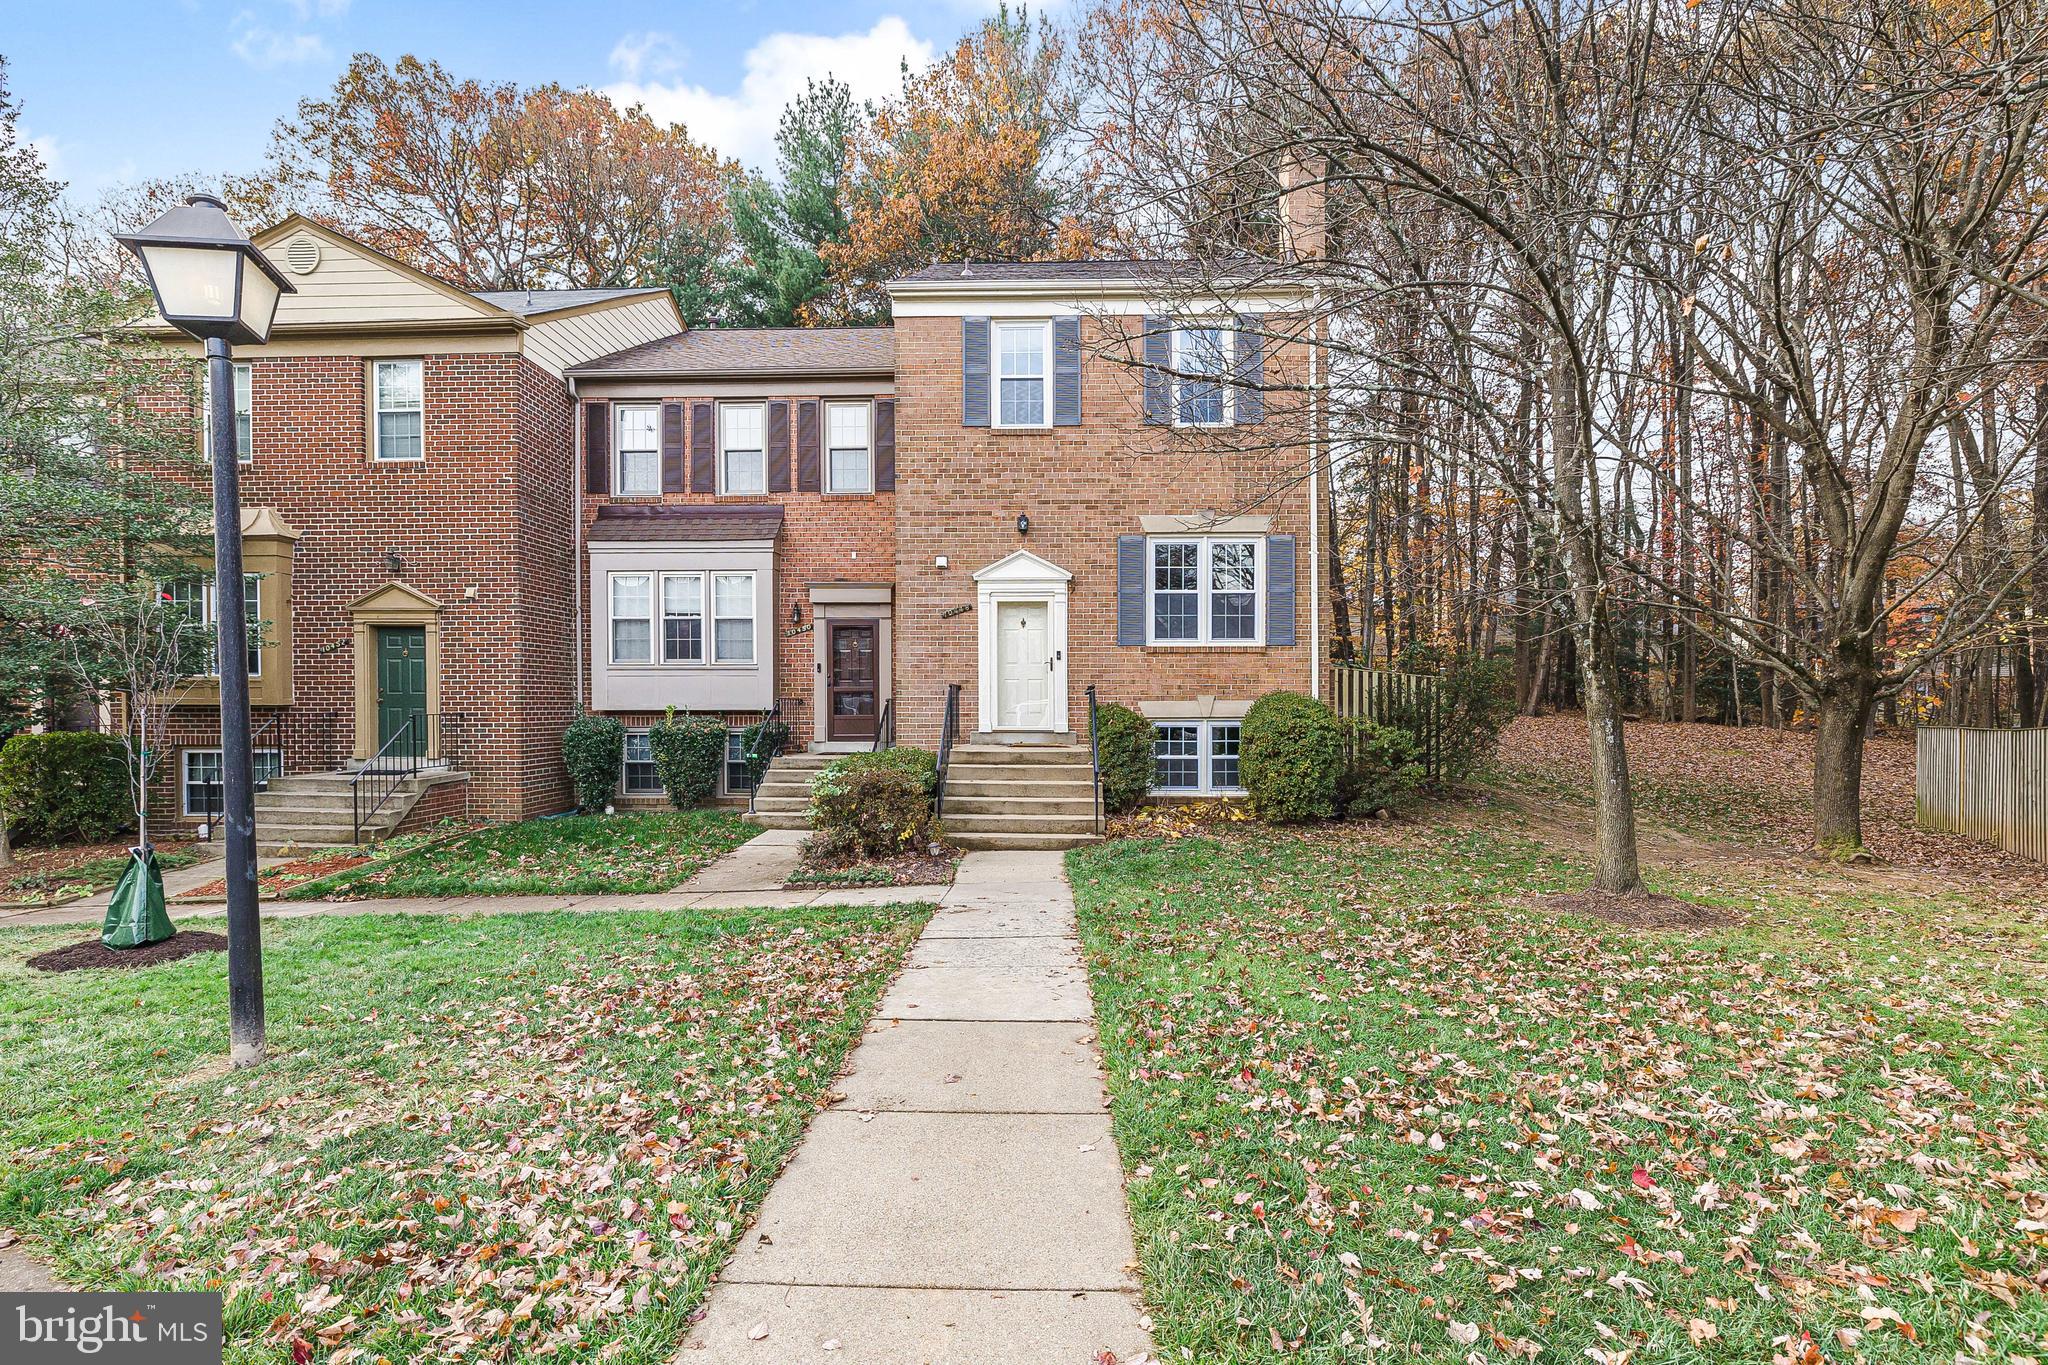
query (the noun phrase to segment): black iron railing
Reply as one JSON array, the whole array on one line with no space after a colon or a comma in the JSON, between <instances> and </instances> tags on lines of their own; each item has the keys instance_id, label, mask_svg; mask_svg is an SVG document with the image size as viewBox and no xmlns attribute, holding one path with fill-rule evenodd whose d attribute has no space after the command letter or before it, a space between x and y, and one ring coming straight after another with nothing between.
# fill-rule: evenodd
<instances>
[{"instance_id":1,"label":"black iron railing","mask_svg":"<svg viewBox=\"0 0 2048 1365\"><path fill-rule=\"evenodd\" d=\"M459 714L412 713L350 780L354 842L360 844L365 826L409 780L426 768L450 768L465 718Z\"/></svg>"},{"instance_id":2,"label":"black iron railing","mask_svg":"<svg viewBox=\"0 0 2048 1365\"><path fill-rule=\"evenodd\" d=\"M1088 707L1092 791L1094 807L1093 817L1094 831L1098 836L1105 833L1103 797L1099 747L1099 717L1096 687L1090 684L1084 691Z\"/></svg>"},{"instance_id":3,"label":"black iron railing","mask_svg":"<svg viewBox=\"0 0 2048 1365\"><path fill-rule=\"evenodd\" d=\"M959 721L959 698L961 687L958 683L948 684L937 753L934 790L934 819L943 817L946 781Z\"/></svg>"},{"instance_id":4,"label":"black iron railing","mask_svg":"<svg viewBox=\"0 0 2048 1365\"><path fill-rule=\"evenodd\" d=\"M273 715L253 731L251 737L252 758L267 749L274 750L278 756L274 775L280 777L289 771L286 761L285 732L281 723L285 714L281 712ZM201 809L196 813L203 821L200 834L201 841L210 843L216 836L224 810L224 777L218 777L201 784ZM269 780L259 768L254 775L253 792L261 793L268 789Z\"/></svg>"},{"instance_id":5,"label":"black iron railing","mask_svg":"<svg viewBox=\"0 0 2048 1365\"><path fill-rule=\"evenodd\" d=\"M877 731L873 744L873 752L880 752L885 749L894 747L894 734L893 697L884 701L878 718Z\"/></svg>"},{"instance_id":6,"label":"black iron railing","mask_svg":"<svg viewBox=\"0 0 2048 1365\"><path fill-rule=\"evenodd\" d=\"M774 724L781 717L780 701L774 703L762 718L761 727L757 734L757 749L743 751L743 761L753 780L748 795L748 814L755 813L759 792L774 761L782 752L789 737L787 727ZM764 759L757 768L754 762L756 758Z\"/></svg>"}]
</instances>

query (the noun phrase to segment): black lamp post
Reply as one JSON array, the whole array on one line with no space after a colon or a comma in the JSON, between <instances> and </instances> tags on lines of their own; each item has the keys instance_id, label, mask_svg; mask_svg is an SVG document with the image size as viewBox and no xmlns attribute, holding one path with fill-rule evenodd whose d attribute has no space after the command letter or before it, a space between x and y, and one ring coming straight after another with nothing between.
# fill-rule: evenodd
<instances>
[{"instance_id":1,"label":"black lamp post","mask_svg":"<svg viewBox=\"0 0 2048 1365\"><path fill-rule=\"evenodd\" d=\"M223 202L209 195L192 195L139 231L117 239L141 260L161 315L171 326L204 343L208 367L214 517L216 606L229 950L231 1063L237 1068L256 1065L264 1058L265 1036L256 873L251 732L231 343L262 344L268 338L281 294L296 290L228 217Z\"/></svg>"}]
</instances>

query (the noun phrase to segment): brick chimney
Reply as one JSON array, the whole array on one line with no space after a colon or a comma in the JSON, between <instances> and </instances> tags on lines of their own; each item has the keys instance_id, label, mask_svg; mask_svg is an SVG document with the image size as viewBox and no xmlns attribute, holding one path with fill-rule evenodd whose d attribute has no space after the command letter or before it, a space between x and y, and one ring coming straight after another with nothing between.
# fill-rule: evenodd
<instances>
[{"instance_id":1,"label":"brick chimney","mask_svg":"<svg viewBox=\"0 0 2048 1365\"><path fill-rule=\"evenodd\" d=\"M1280 242L1283 259L1290 263L1320 260L1325 256L1327 235L1325 162L1298 152L1286 153L1279 169L1280 195Z\"/></svg>"}]
</instances>

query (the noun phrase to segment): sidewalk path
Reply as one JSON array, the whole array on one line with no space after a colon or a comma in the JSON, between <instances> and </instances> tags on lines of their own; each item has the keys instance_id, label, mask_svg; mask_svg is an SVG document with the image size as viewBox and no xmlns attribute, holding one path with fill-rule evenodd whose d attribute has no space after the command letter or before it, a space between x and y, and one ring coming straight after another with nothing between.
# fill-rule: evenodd
<instances>
[{"instance_id":1,"label":"sidewalk path","mask_svg":"<svg viewBox=\"0 0 2048 1365\"><path fill-rule=\"evenodd\" d=\"M1150 1350L1133 1270L1135 1256L1094 1043L1092 1012L1061 855L1048 852L970 852L850 1062L839 1103L817 1118L710 1294L707 1310L678 1357L679 1365L772 1362L776 1365L892 1365L1012 1361L1043 1365L1093 1365L1105 1348L1126 1363Z\"/></svg>"}]
</instances>

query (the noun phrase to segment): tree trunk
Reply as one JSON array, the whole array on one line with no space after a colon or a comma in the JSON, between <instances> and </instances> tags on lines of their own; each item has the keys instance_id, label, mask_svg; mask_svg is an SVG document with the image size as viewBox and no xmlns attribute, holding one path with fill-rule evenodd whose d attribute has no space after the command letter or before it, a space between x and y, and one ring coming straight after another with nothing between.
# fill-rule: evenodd
<instances>
[{"instance_id":1,"label":"tree trunk","mask_svg":"<svg viewBox=\"0 0 2048 1365\"><path fill-rule=\"evenodd\" d=\"M1848 858L1864 855L1860 813L1860 783L1867 728L1875 705L1876 680L1869 670L1846 671L1818 701L1812 804L1815 851L1827 857Z\"/></svg>"}]
</instances>

